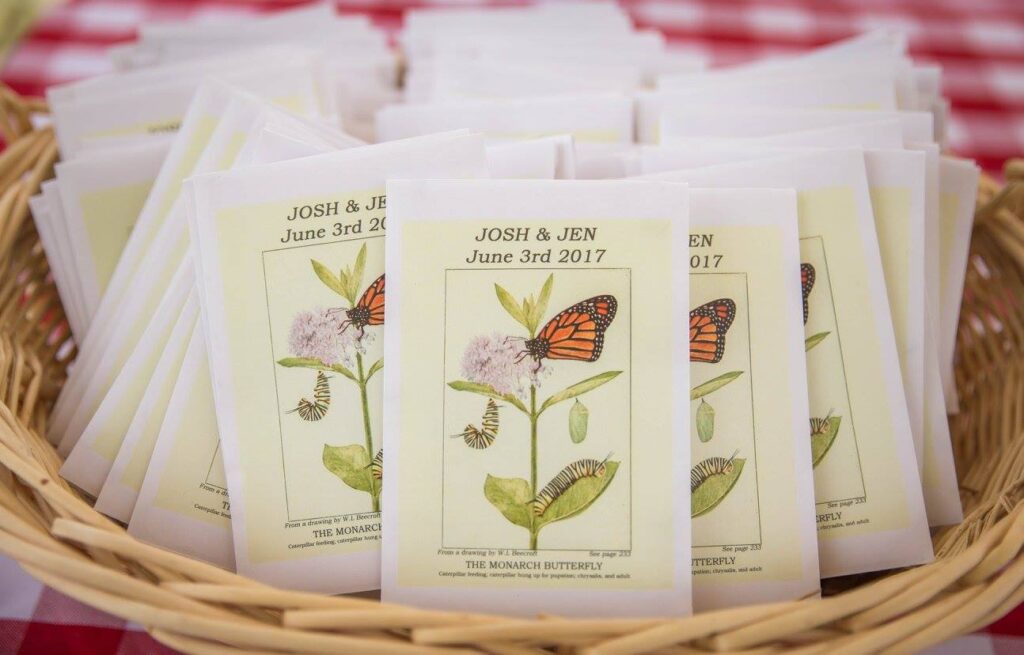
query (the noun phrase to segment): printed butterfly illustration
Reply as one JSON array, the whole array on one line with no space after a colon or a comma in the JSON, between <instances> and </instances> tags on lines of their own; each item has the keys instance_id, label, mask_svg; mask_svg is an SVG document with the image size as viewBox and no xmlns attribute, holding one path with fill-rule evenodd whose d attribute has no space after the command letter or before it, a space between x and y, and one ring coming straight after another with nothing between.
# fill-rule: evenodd
<instances>
[{"instance_id":1,"label":"printed butterfly illustration","mask_svg":"<svg viewBox=\"0 0 1024 655\"><path fill-rule=\"evenodd\" d=\"M566 466L540 491L532 502L534 514L541 517L549 506L570 489L580 479L591 477L601 478L607 473L607 463L611 454L601 461L593 459L581 459Z\"/></svg>"},{"instance_id":2,"label":"printed butterfly illustration","mask_svg":"<svg viewBox=\"0 0 1024 655\"><path fill-rule=\"evenodd\" d=\"M737 450L727 459L723 457L713 457L703 460L691 469L691 479L690 483L691 493L695 492L703 483L713 476L718 475L723 475L731 473L733 469L733 463L739 451Z\"/></svg>"},{"instance_id":3,"label":"printed butterfly illustration","mask_svg":"<svg viewBox=\"0 0 1024 655\"><path fill-rule=\"evenodd\" d=\"M577 303L559 313L546 323L535 338L526 340L524 344L525 349L519 356L519 361L527 355L534 359L539 366L542 358L592 362L597 360L602 352L605 332L615 317L617 309L617 299L611 295L599 295Z\"/></svg>"},{"instance_id":4,"label":"printed butterfly illustration","mask_svg":"<svg viewBox=\"0 0 1024 655\"><path fill-rule=\"evenodd\" d=\"M481 428L477 428L472 424L468 424L463 432L451 436L463 438L467 446L476 449L485 449L493 444L497 436L499 428L499 409L494 399L488 399L481 423Z\"/></svg>"},{"instance_id":5,"label":"printed butterfly illustration","mask_svg":"<svg viewBox=\"0 0 1024 655\"><path fill-rule=\"evenodd\" d=\"M731 326L736 314L736 306L733 300L726 298L722 298L701 305L690 311L689 327L690 357L690 362L716 363L721 360L725 352L725 335Z\"/></svg>"},{"instance_id":6,"label":"printed butterfly illustration","mask_svg":"<svg viewBox=\"0 0 1024 655\"><path fill-rule=\"evenodd\" d=\"M809 315L808 298L815 283L816 273L814 267L808 263L801 263L801 286L803 305L803 321L806 325Z\"/></svg>"},{"instance_id":7,"label":"printed butterfly illustration","mask_svg":"<svg viewBox=\"0 0 1024 655\"><path fill-rule=\"evenodd\" d=\"M344 332L348 327L353 326L361 331L367 326L383 325L385 314L385 275L382 274L366 289L354 307L345 311L347 319L341 324L340 332Z\"/></svg>"},{"instance_id":8,"label":"printed butterfly illustration","mask_svg":"<svg viewBox=\"0 0 1024 655\"><path fill-rule=\"evenodd\" d=\"M313 394L313 402L305 398L301 398L294 409L287 410L286 413L297 413L302 420L307 421L320 421L326 414L330 404L331 396L329 382L329 377L325 375L323 371L318 371Z\"/></svg>"}]
</instances>

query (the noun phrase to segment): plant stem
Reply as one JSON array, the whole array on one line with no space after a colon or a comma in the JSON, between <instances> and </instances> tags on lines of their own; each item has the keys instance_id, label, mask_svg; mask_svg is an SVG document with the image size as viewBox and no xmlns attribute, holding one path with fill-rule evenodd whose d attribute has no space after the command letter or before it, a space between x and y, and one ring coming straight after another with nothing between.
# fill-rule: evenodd
<instances>
[{"instance_id":1,"label":"plant stem","mask_svg":"<svg viewBox=\"0 0 1024 655\"><path fill-rule=\"evenodd\" d=\"M368 404L367 383L364 371L363 359L361 353L357 352L356 355L358 382L360 392L362 408L364 429L365 446L367 454L371 461L375 454L373 450L370 419ZM368 472L369 480L371 491L372 508L374 512L380 512L379 492L376 479L373 477L372 473Z\"/></svg>"},{"instance_id":2,"label":"plant stem","mask_svg":"<svg viewBox=\"0 0 1024 655\"><path fill-rule=\"evenodd\" d=\"M531 437L531 499L536 499L537 493L538 448L537 443L538 432L537 428L538 416L536 409L536 387L531 384L530 391L530 415ZM530 550L537 550L537 543L538 531L536 527L536 517L531 510L530 545Z\"/></svg>"}]
</instances>

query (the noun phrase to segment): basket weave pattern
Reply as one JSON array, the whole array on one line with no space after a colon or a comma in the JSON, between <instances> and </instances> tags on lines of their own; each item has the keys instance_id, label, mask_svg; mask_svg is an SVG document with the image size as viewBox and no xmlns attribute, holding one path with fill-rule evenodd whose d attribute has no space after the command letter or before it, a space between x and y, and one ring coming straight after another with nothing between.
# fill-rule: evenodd
<instances>
[{"instance_id":1,"label":"basket weave pattern","mask_svg":"<svg viewBox=\"0 0 1024 655\"><path fill-rule=\"evenodd\" d=\"M51 129L33 129L31 114L46 112L42 101L24 99L0 86L0 135L8 146L0 156L0 551L45 583L78 600L146 626L156 639L182 651L214 654L248 652L383 654L484 651L497 654L558 653L622 654L644 652L685 653L723 652L770 653L786 648L801 653L909 653L993 622L1024 600L1024 436L1024 166L1014 161L1007 166L1008 185L1002 189L987 179L981 189L959 331L957 375L962 412L951 421L966 519L961 525L935 534L936 563L892 574L828 581L827 598L730 609L683 619L568 620L550 616L532 620L433 611L382 604L374 600L283 591L134 540L122 527L99 514L57 475L61 461L44 437L47 416L75 353L59 299L26 202L50 175L58 153Z\"/></svg>"}]
</instances>

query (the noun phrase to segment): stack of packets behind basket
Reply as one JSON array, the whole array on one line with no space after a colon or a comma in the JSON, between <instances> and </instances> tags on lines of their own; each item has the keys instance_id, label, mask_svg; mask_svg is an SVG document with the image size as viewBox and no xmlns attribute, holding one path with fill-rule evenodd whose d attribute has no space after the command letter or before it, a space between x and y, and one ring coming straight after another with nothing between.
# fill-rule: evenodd
<instances>
[{"instance_id":1,"label":"stack of packets behind basket","mask_svg":"<svg viewBox=\"0 0 1024 655\"><path fill-rule=\"evenodd\" d=\"M819 595L822 579L916 565L933 559L929 529L962 520L946 415L957 411L953 351L978 175L975 164L943 154L947 104L939 94L941 70L912 62L898 33L873 32L796 57L709 71L695 54L667 48L661 35L636 29L615 4L592 3L409 12L395 50L368 22L318 5L230 23L146 25L138 41L111 52L118 71L49 90L63 162L31 206L79 351L50 420L48 437L66 459L61 473L137 538L281 587L335 594L379 589L388 602L515 614L664 615Z\"/></svg>"}]
</instances>

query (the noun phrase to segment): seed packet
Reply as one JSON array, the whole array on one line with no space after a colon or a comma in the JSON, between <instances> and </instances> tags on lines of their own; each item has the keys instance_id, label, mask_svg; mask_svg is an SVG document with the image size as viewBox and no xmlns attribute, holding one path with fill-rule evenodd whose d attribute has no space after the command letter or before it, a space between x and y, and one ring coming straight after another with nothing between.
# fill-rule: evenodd
<instances>
[{"instance_id":1,"label":"seed packet","mask_svg":"<svg viewBox=\"0 0 1024 655\"><path fill-rule=\"evenodd\" d=\"M84 320L78 314L73 286L74 275L70 262L65 263L62 251L65 246L59 239L51 220L49 204L42 193L29 198L29 207L57 289L72 335L82 335L84 328Z\"/></svg>"},{"instance_id":2,"label":"seed packet","mask_svg":"<svg viewBox=\"0 0 1024 655\"><path fill-rule=\"evenodd\" d=\"M980 170L973 161L946 157L940 159L939 210L940 251L939 256L939 308L941 325L939 342L941 362L946 371L945 379L950 388L947 393L955 398L956 394L953 370L954 351L968 255Z\"/></svg>"},{"instance_id":3,"label":"seed packet","mask_svg":"<svg viewBox=\"0 0 1024 655\"><path fill-rule=\"evenodd\" d=\"M63 160L72 160L86 143L129 137L142 139L162 136L179 129L183 116L201 78L173 78L141 88L135 87L122 88L115 92L94 95L82 93L82 97L66 98L60 95L52 96L51 103L58 142ZM298 113L307 114L318 111L319 103L315 91L315 83L310 52L296 51L291 56L272 61L250 62L239 68L218 71L218 78L270 98Z\"/></svg>"},{"instance_id":4,"label":"seed packet","mask_svg":"<svg viewBox=\"0 0 1024 655\"><path fill-rule=\"evenodd\" d=\"M211 380L202 326L197 323L193 326L185 356L166 409L155 446L128 523L128 532L141 540L232 570L234 563L230 508L222 454L219 441Z\"/></svg>"},{"instance_id":5,"label":"seed packet","mask_svg":"<svg viewBox=\"0 0 1024 655\"><path fill-rule=\"evenodd\" d=\"M688 390L689 372L679 335L687 304L687 194L684 186L630 182L543 181L419 182L388 181L390 231L386 242L389 285L385 423L382 600L433 607L527 615L542 612L584 616L688 614L691 610L689 496L684 480L689 460L688 423L677 409L679 396Z\"/></svg>"},{"instance_id":6,"label":"seed packet","mask_svg":"<svg viewBox=\"0 0 1024 655\"><path fill-rule=\"evenodd\" d=\"M176 199L183 179L191 172L206 146L230 98L230 91L222 84L207 81L198 89L129 238L94 317L91 333L79 344L79 355L59 396L52 415L47 436L52 443L59 444L69 432L69 425L87 390L96 383L96 370L110 340L109 335L115 326L119 307L129 287L140 278L137 271L169 214ZM149 311L155 307L158 296Z\"/></svg>"},{"instance_id":7,"label":"seed packet","mask_svg":"<svg viewBox=\"0 0 1024 655\"><path fill-rule=\"evenodd\" d=\"M219 430L230 497L236 563L239 573L284 587L338 593L379 587L380 477L383 346L381 335L385 295L383 268L385 216L384 180L396 176L476 177L487 174L482 137L463 133L395 142L195 178L193 182L192 231L201 256L200 296L205 324Z\"/></svg>"},{"instance_id":8,"label":"seed packet","mask_svg":"<svg viewBox=\"0 0 1024 655\"><path fill-rule=\"evenodd\" d=\"M190 262L181 262L150 321L143 331L137 344L128 357L85 427L82 436L68 454L61 470L62 477L92 496L96 496L105 481L152 374L157 367L166 346L178 319L184 310L194 279Z\"/></svg>"},{"instance_id":9,"label":"seed packet","mask_svg":"<svg viewBox=\"0 0 1024 655\"><path fill-rule=\"evenodd\" d=\"M166 283L178 268L188 246L188 233L183 204L174 203L145 252L117 307L118 320L99 347L103 351L96 355L91 378L68 422L58 449L65 456L78 443L110 386L120 373L124 363L135 347L142 332L153 317L154 308L160 300ZM249 126L264 106L261 100L223 88L219 91L224 94L220 99L228 103L193 168L193 172L221 170L231 165L249 132ZM114 418L120 421L117 425L94 425L94 434L111 433L121 439L132 416L131 412L117 414ZM151 366L138 369L140 377L133 385L144 387L152 370ZM152 342L153 353L159 352L162 342Z\"/></svg>"},{"instance_id":10,"label":"seed packet","mask_svg":"<svg viewBox=\"0 0 1024 655\"><path fill-rule=\"evenodd\" d=\"M61 199L74 253L75 270L82 285L86 310L90 318L95 314L108 283L170 146L170 138L102 150L56 165Z\"/></svg>"},{"instance_id":11,"label":"seed packet","mask_svg":"<svg viewBox=\"0 0 1024 655\"><path fill-rule=\"evenodd\" d=\"M695 611L738 605L796 599L817 594L820 587L810 442L807 438L808 420L806 369L801 319L800 268L796 193L786 189L692 189L690 195L690 392L692 465L690 477Z\"/></svg>"},{"instance_id":12,"label":"seed packet","mask_svg":"<svg viewBox=\"0 0 1024 655\"><path fill-rule=\"evenodd\" d=\"M893 80L890 74L867 74L838 77L817 76L774 79L769 77L755 81L748 80L729 86L696 86L686 91L665 91L636 93L637 135L641 142L654 143L659 141L658 130L661 120L694 103L729 105L734 103L775 108L832 109L891 111L896 109Z\"/></svg>"},{"instance_id":13,"label":"seed packet","mask_svg":"<svg viewBox=\"0 0 1024 655\"><path fill-rule=\"evenodd\" d=\"M811 423L811 450L814 469L820 568L823 578L930 562L933 554L903 389L862 153L836 150L659 174L653 178L685 181L695 186L733 186L737 179L758 187L796 188L798 197L803 306Z\"/></svg>"},{"instance_id":14,"label":"seed packet","mask_svg":"<svg viewBox=\"0 0 1024 655\"><path fill-rule=\"evenodd\" d=\"M554 97L507 100L468 101L423 105L394 105L383 108L377 115L377 140L384 141L453 129L468 128L482 131L490 140L520 140L560 134L571 134L577 144L606 145L631 143L633 131L633 103L629 97L616 95L567 95Z\"/></svg>"},{"instance_id":15,"label":"seed packet","mask_svg":"<svg viewBox=\"0 0 1024 655\"><path fill-rule=\"evenodd\" d=\"M42 195L47 208L45 215L49 223L49 229L61 261L57 272L64 277L65 288L70 297L72 307L71 324L73 334L82 339L89 329L90 320L83 297L84 293L80 282L75 273L73 247L60 199L59 182L50 180L41 185Z\"/></svg>"}]
</instances>

